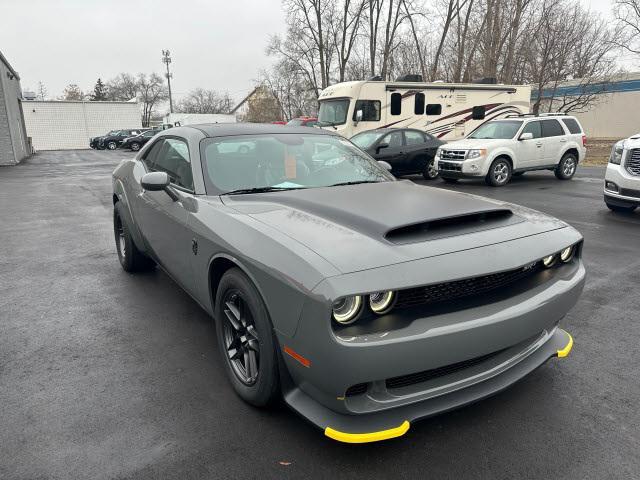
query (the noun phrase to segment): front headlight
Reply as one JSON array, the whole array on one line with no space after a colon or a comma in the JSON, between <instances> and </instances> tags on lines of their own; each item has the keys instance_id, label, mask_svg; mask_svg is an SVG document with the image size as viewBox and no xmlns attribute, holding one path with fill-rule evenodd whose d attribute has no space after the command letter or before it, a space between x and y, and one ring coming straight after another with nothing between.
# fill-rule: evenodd
<instances>
[{"instance_id":1,"label":"front headlight","mask_svg":"<svg viewBox=\"0 0 640 480\"><path fill-rule=\"evenodd\" d=\"M361 309L362 303L362 297L358 295L356 296L352 296L344 297L333 303L333 317L338 323L346 325L355 321Z\"/></svg>"},{"instance_id":2,"label":"front headlight","mask_svg":"<svg viewBox=\"0 0 640 480\"><path fill-rule=\"evenodd\" d=\"M392 307L395 299L395 295L393 291L384 291L380 292L372 293L369 297L369 305L372 311L377 314L383 314L389 311Z\"/></svg>"},{"instance_id":3,"label":"front headlight","mask_svg":"<svg viewBox=\"0 0 640 480\"><path fill-rule=\"evenodd\" d=\"M486 149L473 149L468 151L466 158L468 159L472 159L482 157L486 155L487 151Z\"/></svg>"},{"instance_id":4,"label":"front headlight","mask_svg":"<svg viewBox=\"0 0 640 480\"><path fill-rule=\"evenodd\" d=\"M610 157L609 162L613 164L620 165L621 163L624 151L624 141L620 141L613 145Z\"/></svg>"},{"instance_id":5,"label":"front headlight","mask_svg":"<svg viewBox=\"0 0 640 480\"><path fill-rule=\"evenodd\" d=\"M542 259L543 265L548 268L552 267L556 262L557 260L557 258L555 254L554 255L550 255Z\"/></svg>"},{"instance_id":6,"label":"front headlight","mask_svg":"<svg viewBox=\"0 0 640 480\"><path fill-rule=\"evenodd\" d=\"M571 246L564 249L560 252L560 258L563 263L567 263L568 262L572 259L574 252L574 246Z\"/></svg>"}]
</instances>

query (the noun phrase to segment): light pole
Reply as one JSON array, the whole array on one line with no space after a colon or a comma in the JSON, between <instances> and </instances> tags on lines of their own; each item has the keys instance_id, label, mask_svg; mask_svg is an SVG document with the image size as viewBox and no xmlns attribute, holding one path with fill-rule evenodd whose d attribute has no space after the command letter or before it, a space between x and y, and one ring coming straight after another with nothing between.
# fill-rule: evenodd
<instances>
[{"instance_id":1,"label":"light pole","mask_svg":"<svg viewBox=\"0 0 640 480\"><path fill-rule=\"evenodd\" d=\"M170 113L173 113L173 109L171 89L171 85L170 80L172 76L169 69L169 64L171 63L170 50L162 50L162 62L166 64L166 76L168 84L168 88L170 108Z\"/></svg>"}]
</instances>

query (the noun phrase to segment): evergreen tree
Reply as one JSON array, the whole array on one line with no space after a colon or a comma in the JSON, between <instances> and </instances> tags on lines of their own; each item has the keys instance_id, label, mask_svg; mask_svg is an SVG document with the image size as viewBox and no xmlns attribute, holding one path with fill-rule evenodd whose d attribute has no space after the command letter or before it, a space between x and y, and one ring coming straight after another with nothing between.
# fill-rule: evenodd
<instances>
[{"instance_id":1,"label":"evergreen tree","mask_svg":"<svg viewBox=\"0 0 640 480\"><path fill-rule=\"evenodd\" d=\"M90 101L103 101L107 100L107 88L99 77L94 87L94 91L90 96Z\"/></svg>"}]
</instances>

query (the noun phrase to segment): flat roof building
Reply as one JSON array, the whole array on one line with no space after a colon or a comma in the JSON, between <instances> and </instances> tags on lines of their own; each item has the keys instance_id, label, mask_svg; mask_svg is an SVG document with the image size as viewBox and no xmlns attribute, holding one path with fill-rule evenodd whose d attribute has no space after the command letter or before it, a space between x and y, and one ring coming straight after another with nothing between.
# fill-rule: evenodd
<instances>
[{"instance_id":1,"label":"flat roof building","mask_svg":"<svg viewBox=\"0 0 640 480\"><path fill-rule=\"evenodd\" d=\"M30 154L31 150L27 136L22 108L22 92L19 76L0 51L0 165L15 165Z\"/></svg>"}]
</instances>

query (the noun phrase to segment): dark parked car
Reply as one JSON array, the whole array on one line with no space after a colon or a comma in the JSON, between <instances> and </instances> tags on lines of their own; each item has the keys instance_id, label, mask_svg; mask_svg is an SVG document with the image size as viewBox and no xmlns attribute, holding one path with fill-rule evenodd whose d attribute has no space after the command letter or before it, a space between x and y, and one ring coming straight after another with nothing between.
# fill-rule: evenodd
<instances>
[{"instance_id":1,"label":"dark parked car","mask_svg":"<svg viewBox=\"0 0 640 480\"><path fill-rule=\"evenodd\" d=\"M101 136L93 137L90 138L89 146L93 149L97 149L99 146L99 141L103 138L107 136L111 136L116 134L120 130L111 130L113 131L109 131L106 135Z\"/></svg>"},{"instance_id":2,"label":"dark parked car","mask_svg":"<svg viewBox=\"0 0 640 480\"><path fill-rule=\"evenodd\" d=\"M135 136L125 138L119 148L131 149L129 150L138 151L143 146L161 130L147 130Z\"/></svg>"},{"instance_id":3,"label":"dark parked car","mask_svg":"<svg viewBox=\"0 0 640 480\"><path fill-rule=\"evenodd\" d=\"M98 149L105 149L114 150L118 148L127 137L135 136L146 130L142 128L138 128L136 129L128 129L118 130L114 132L109 132L109 134L105 136L100 138L98 142Z\"/></svg>"},{"instance_id":4,"label":"dark parked car","mask_svg":"<svg viewBox=\"0 0 640 480\"><path fill-rule=\"evenodd\" d=\"M382 165L337 133L314 128L250 124L211 124L174 128L156 135L134 158L123 159L113 173L114 232L119 262L127 273L160 266L214 318L218 350L231 386L243 400L260 407L283 397L284 402L333 439L344 442L372 442L406 434L410 422L471 403L507 388L552 358L567 357L574 341L558 324L578 299L585 283L581 235L565 222L520 206L395 179ZM556 387L556 368L536 377L538 388ZM509 409L509 396L494 404ZM147 275L138 282L157 281Z\"/></svg>"},{"instance_id":5,"label":"dark parked car","mask_svg":"<svg viewBox=\"0 0 640 480\"><path fill-rule=\"evenodd\" d=\"M386 162L391 165L393 174L398 175L421 173L425 179L430 180L438 177L438 172L434 165L434 158L438 147L446 143L431 135L417 129L403 129L382 128L359 133L352 137L350 140L377 160Z\"/></svg>"}]
</instances>

